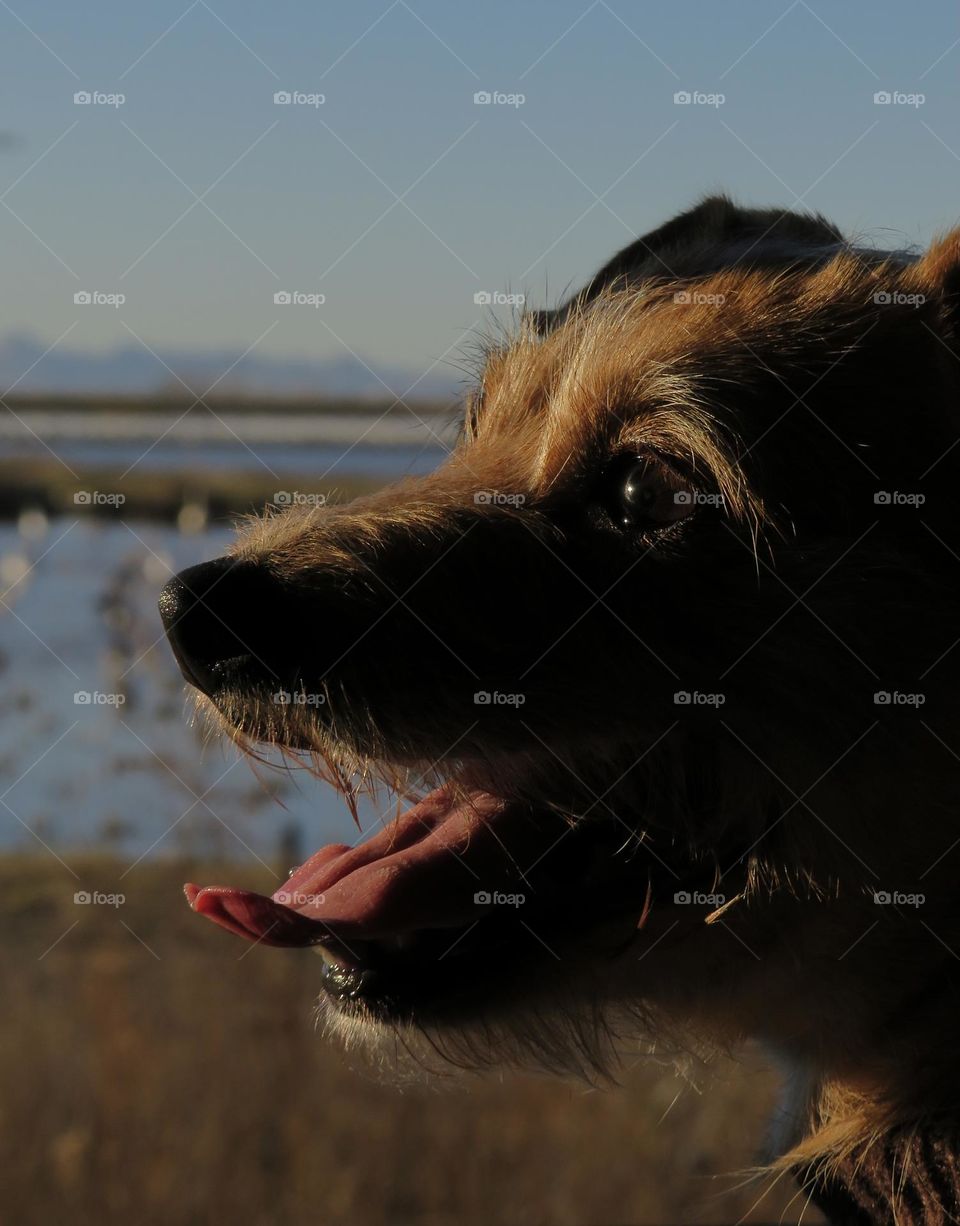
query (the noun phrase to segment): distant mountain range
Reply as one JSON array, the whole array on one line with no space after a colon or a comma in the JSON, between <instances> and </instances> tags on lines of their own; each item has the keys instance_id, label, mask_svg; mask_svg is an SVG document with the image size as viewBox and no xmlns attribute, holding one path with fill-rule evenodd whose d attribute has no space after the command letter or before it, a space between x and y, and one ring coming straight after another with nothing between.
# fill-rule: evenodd
<instances>
[{"instance_id":1,"label":"distant mountain range","mask_svg":"<svg viewBox=\"0 0 960 1226\"><path fill-rule=\"evenodd\" d=\"M216 393L297 394L382 399L388 387L393 396L404 396L421 372L369 362L369 368L351 355L316 359L257 356L256 351L241 357L243 350L156 350L158 358L134 342L103 352L88 352L59 345L44 356L47 345L27 334L12 334L0 339L0 395L16 383L15 393L107 393L124 394L183 391L172 371L197 394L202 394L229 369L230 373L217 384ZM418 383L410 396L419 400L445 399L455 395L463 380L461 373L441 364Z\"/></svg>"}]
</instances>

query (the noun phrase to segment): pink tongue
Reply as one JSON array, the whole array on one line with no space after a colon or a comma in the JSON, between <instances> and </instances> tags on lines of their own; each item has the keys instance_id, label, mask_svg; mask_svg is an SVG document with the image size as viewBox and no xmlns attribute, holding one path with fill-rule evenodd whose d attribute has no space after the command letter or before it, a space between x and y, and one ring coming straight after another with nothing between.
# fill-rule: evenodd
<instances>
[{"instance_id":1,"label":"pink tongue","mask_svg":"<svg viewBox=\"0 0 960 1226\"><path fill-rule=\"evenodd\" d=\"M474 897L483 892L532 893L521 872L539 855L535 849L543 842L529 811L482 792L457 800L443 787L433 792L370 840L352 849L342 844L324 847L297 869L271 898L238 888L186 886L184 891L192 908L228 930L253 941L276 946L294 946L396 937L415 931L462 926L480 918L487 908Z\"/></svg>"}]
</instances>

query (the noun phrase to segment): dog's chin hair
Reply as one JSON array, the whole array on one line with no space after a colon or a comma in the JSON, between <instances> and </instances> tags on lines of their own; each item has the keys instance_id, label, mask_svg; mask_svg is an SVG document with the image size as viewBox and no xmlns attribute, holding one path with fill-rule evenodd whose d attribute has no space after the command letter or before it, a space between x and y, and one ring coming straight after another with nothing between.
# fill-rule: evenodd
<instances>
[{"instance_id":1,"label":"dog's chin hair","mask_svg":"<svg viewBox=\"0 0 960 1226\"><path fill-rule=\"evenodd\" d=\"M346 802L356 821L358 800L364 795L377 802L383 794L391 794L400 802L414 802L432 788L444 786L461 800L477 789L529 803L557 807L544 800L556 759L529 751L489 756L475 745L469 762L424 757L422 745L406 744L394 737L389 745L368 714L359 724L352 709L350 724L325 726L316 719L309 707L292 703L279 709L266 698L239 691L222 691L216 701L197 691L195 718L209 740L226 737L255 765L304 769L333 786ZM574 825L578 820L578 805L569 798L560 815ZM580 800L584 810L592 808L596 791L586 787ZM583 773L596 769L602 754L592 753Z\"/></svg>"},{"instance_id":2,"label":"dog's chin hair","mask_svg":"<svg viewBox=\"0 0 960 1226\"><path fill-rule=\"evenodd\" d=\"M368 1013L344 1013L323 997L316 1006L316 1022L325 1038L337 1041L349 1054L360 1057L363 1066L377 1079L394 1084L458 1082L464 1078L506 1068L518 1072L576 1079L591 1087L617 1084L626 1066L636 1064L637 1056L671 1069L691 1081L697 1077L717 1051L644 1006L619 1006L550 1000L512 1003L500 1011L465 1022L459 1017L455 1023L385 1022Z\"/></svg>"},{"instance_id":3,"label":"dog's chin hair","mask_svg":"<svg viewBox=\"0 0 960 1226\"><path fill-rule=\"evenodd\" d=\"M354 747L361 740L375 745L379 739L368 729L363 737L352 730L349 740L322 726L302 705L283 706L282 713L266 699L229 691L219 695L217 701L197 692L195 718L209 740L225 736L257 767L303 769L332 786L343 798L359 826L358 801L365 796L376 801L384 791L396 795L399 801L415 799L425 788L444 782L432 763L400 762L375 752L364 752Z\"/></svg>"}]
</instances>

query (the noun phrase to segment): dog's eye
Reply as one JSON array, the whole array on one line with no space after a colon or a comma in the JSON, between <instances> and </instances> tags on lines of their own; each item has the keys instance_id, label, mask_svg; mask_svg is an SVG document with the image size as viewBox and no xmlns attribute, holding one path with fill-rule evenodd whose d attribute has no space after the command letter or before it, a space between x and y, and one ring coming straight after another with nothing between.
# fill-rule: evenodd
<instances>
[{"instance_id":1,"label":"dog's eye","mask_svg":"<svg viewBox=\"0 0 960 1226\"><path fill-rule=\"evenodd\" d=\"M693 488L681 475L660 461L650 458L642 458L630 462L619 476L618 511L624 527L658 526L667 525L690 516L697 507Z\"/></svg>"}]
</instances>

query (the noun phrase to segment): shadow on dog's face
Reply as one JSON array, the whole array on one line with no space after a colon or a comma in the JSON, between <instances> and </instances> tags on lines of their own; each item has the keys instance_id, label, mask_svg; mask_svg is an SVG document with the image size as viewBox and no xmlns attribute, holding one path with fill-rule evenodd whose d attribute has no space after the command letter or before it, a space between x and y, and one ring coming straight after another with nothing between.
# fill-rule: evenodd
<instances>
[{"instance_id":1,"label":"shadow on dog's face","mask_svg":"<svg viewBox=\"0 0 960 1226\"><path fill-rule=\"evenodd\" d=\"M957 595L955 278L960 242L950 238L921 259L852 249L823 219L740 209L714 198L622 251L565 307L523 320L516 340L489 353L457 448L439 471L338 508L291 508L252 523L229 557L185 571L167 586L160 604L180 667L243 744L273 743L318 759L342 785L360 771L430 794L367 844L321 849L270 899L232 888L189 889L194 908L239 934L268 944L321 946L331 1009L371 1024L413 1021L440 1035L473 1035L455 1055L480 1060L531 1054L546 1064L600 1065L626 1014L648 1009L845 1057L889 986L872 980L853 943L876 918L874 893L909 888L934 859L955 772L934 737L951 708ZM789 1010L798 989L842 993L853 975L860 995L839 1026ZM899 928L887 935L888 957L942 957ZM925 806L905 838L902 817L921 787Z\"/></svg>"}]
</instances>

